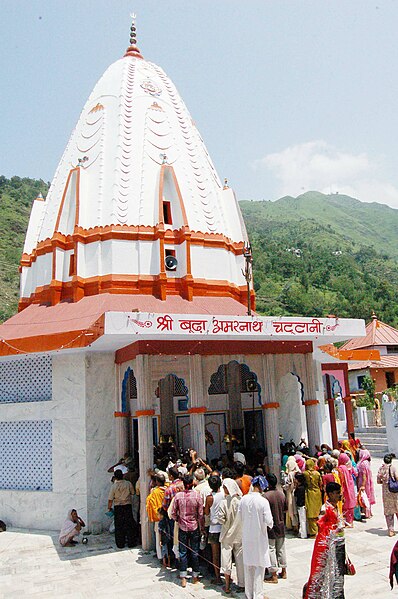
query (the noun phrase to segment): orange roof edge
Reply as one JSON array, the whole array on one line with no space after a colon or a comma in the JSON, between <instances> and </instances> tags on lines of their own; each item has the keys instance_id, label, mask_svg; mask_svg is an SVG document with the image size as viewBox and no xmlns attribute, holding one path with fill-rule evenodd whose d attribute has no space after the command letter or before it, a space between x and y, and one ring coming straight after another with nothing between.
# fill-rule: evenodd
<instances>
[{"instance_id":1,"label":"orange roof edge","mask_svg":"<svg viewBox=\"0 0 398 599\"><path fill-rule=\"evenodd\" d=\"M67 349L87 347L103 335L104 331L104 314L87 328L80 330L59 332L52 334L37 335L14 339L0 339L0 356L5 356L52 351Z\"/></svg>"},{"instance_id":2,"label":"orange roof edge","mask_svg":"<svg viewBox=\"0 0 398 599\"><path fill-rule=\"evenodd\" d=\"M320 349L325 352L339 360L344 361L367 361L369 360L376 361L380 360L380 352L377 350L369 350L363 349L349 350L339 349L331 344L320 346Z\"/></svg>"}]
</instances>

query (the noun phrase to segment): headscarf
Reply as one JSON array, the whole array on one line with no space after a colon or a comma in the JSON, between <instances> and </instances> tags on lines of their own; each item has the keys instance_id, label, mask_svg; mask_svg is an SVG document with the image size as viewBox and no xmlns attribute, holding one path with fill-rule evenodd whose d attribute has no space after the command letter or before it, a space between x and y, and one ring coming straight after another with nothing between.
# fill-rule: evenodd
<instances>
[{"instance_id":1,"label":"headscarf","mask_svg":"<svg viewBox=\"0 0 398 599\"><path fill-rule=\"evenodd\" d=\"M246 459L243 453L239 452L234 452L233 457L234 462L239 462L245 465L246 465Z\"/></svg>"},{"instance_id":2,"label":"headscarf","mask_svg":"<svg viewBox=\"0 0 398 599\"><path fill-rule=\"evenodd\" d=\"M339 457L338 462L339 466L343 465L346 466L347 469L350 470L352 469L352 466L350 458L346 453L341 453Z\"/></svg>"},{"instance_id":3,"label":"headscarf","mask_svg":"<svg viewBox=\"0 0 398 599\"><path fill-rule=\"evenodd\" d=\"M257 476L252 479L251 484L253 486L259 486L262 492L266 491L268 488L268 482L264 476Z\"/></svg>"},{"instance_id":4,"label":"headscarf","mask_svg":"<svg viewBox=\"0 0 398 599\"><path fill-rule=\"evenodd\" d=\"M353 456L352 452L352 448L348 440L343 440L342 443L342 447L344 451L349 451L351 456Z\"/></svg>"},{"instance_id":5,"label":"headscarf","mask_svg":"<svg viewBox=\"0 0 398 599\"><path fill-rule=\"evenodd\" d=\"M318 468L318 470L323 470L324 466L326 462L326 458L325 456L321 456L318 460L317 466Z\"/></svg>"},{"instance_id":6,"label":"headscarf","mask_svg":"<svg viewBox=\"0 0 398 599\"><path fill-rule=\"evenodd\" d=\"M331 456L336 459L338 460L340 453L340 451L335 449L331 452Z\"/></svg>"},{"instance_id":7,"label":"headscarf","mask_svg":"<svg viewBox=\"0 0 398 599\"><path fill-rule=\"evenodd\" d=\"M314 471L315 467L315 461L312 459L307 459L305 463L306 469L308 471Z\"/></svg>"},{"instance_id":8,"label":"headscarf","mask_svg":"<svg viewBox=\"0 0 398 599\"><path fill-rule=\"evenodd\" d=\"M303 457L299 454L295 454L294 457L298 465L300 470L303 472L305 469L305 461Z\"/></svg>"},{"instance_id":9,"label":"headscarf","mask_svg":"<svg viewBox=\"0 0 398 599\"><path fill-rule=\"evenodd\" d=\"M294 456L289 456L291 457L288 457L285 470L287 473L300 472L300 469L298 464Z\"/></svg>"},{"instance_id":10,"label":"headscarf","mask_svg":"<svg viewBox=\"0 0 398 599\"><path fill-rule=\"evenodd\" d=\"M69 535L75 528L76 527L76 523L72 520L72 511L76 511L72 509L68 511L66 520L65 520L60 532L59 537L60 540L65 537Z\"/></svg>"},{"instance_id":11,"label":"headscarf","mask_svg":"<svg viewBox=\"0 0 398 599\"><path fill-rule=\"evenodd\" d=\"M235 496L241 497L242 496L242 492L237 483L234 479L229 478L225 478L222 482L222 485L226 487L230 496L232 497Z\"/></svg>"},{"instance_id":12,"label":"headscarf","mask_svg":"<svg viewBox=\"0 0 398 599\"><path fill-rule=\"evenodd\" d=\"M366 461L370 461L371 457L370 452L366 449L360 449L359 452L359 459L358 466L364 462Z\"/></svg>"}]
</instances>

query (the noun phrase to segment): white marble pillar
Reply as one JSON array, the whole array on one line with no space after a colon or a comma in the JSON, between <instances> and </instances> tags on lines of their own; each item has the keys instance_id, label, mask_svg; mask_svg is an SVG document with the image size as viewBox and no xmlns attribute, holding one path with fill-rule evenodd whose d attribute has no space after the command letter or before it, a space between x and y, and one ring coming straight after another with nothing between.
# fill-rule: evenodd
<instances>
[{"instance_id":1,"label":"white marble pillar","mask_svg":"<svg viewBox=\"0 0 398 599\"><path fill-rule=\"evenodd\" d=\"M307 430L308 438L308 444L312 453L315 453L315 445L321 445L320 422L320 409L319 402L316 398L316 387L313 356L309 353L304 355L304 394L305 392L304 402L306 413Z\"/></svg>"},{"instance_id":2,"label":"white marble pillar","mask_svg":"<svg viewBox=\"0 0 398 599\"><path fill-rule=\"evenodd\" d=\"M279 404L276 397L275 364L275 355L262 355L263 379L265 383L264 390L264 403L262 404L265 427L265 440L267 451L268 463L270 472L276 475L279 481L280 476L281 462L280 448L279 429L278 412Z\"/></svg>"},{"instance_id":3,"label":"white marble pillar","mask_svg":"<svg viewBox=\"0 0 398 599\"><path fill-rule=\"evenodd\" d=\"M130 450L129 443L129 428L131 425L131 414L129 413L115 412L115 416L117 425L117 459L121 458Z\"/></svg>"},{"instance_id":4,"label":"white marble pillar","mask_svg":"<svg viewBox=\"0 0 398 599\"><path fill-rule=\"evenodd\" d=\"M153 401L150 384L151 379L150 364L150 357L147 355L137 355L135 362L134 371L137 383L137 414L138 421L139 457L140 487L140 507L142 546L145 551L151 549L152 543L152 537L146 509L146 500L149 483L148 469L153 468L153 431L152 418L155 412L152 405Z\"/></svg>"},{"instance_id":5,"label":"white marble pillar","mask_svg":"<svg viewBox=\"0 0 398 599\"><path fill-rule=\"evenodd\" d=\"M190 420L190 425L191 445L197 452L199 457L205 460L206 456L205 425L206 400L207 395L203 380L203 368L201 355L196 354L189 357L190 389L189 387L190 399L190 406L189 410Z\"/></svg>"}]
</instances>

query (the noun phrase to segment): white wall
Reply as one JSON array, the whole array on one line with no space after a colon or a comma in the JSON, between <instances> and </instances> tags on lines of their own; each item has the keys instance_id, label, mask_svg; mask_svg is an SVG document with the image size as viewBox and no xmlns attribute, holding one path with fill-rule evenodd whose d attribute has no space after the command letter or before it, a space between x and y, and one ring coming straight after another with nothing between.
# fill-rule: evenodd
<instances>
[{"instance_id":1,"label":"white wall","mask_svg":"<svg viewBox=\"0 0 398 599\"><path fill-rule=\"evenodd\" d=\"M279 428L280 433L283 437L283 444L292 440L298 445L301 438L307 439L307 433L305 407L302 403L299 383L296 377L290 373L286 373L277 383L277 400L280 406L278 410Z\"/></svg>"},{"instance_id":2,"label":"white wall","mask_svg":"<svg viewBox=\"0 0 398 599\"><path fill-rule=\"evenodd\" d=\"M391 452L398 456L398 425L398 413L394 410L395 404L391 402L388 402L383 405L385 415L386 423L387 438L389 450Z\"/></svg>"},{"instance_id":3,"label":"white wall","mask_svg":"<svg viewBox=\"0 0 398 599\"><path fill-rule=\"evenodd\" d=\"M52 401L0 404L0 421L52 420L52 437L53 489L47 492L0 490L0 517L9 525L24 528L59 530L69 509L76 508L91 529L99 530L110 522L105 515L111 478L106 470L117 461L114 411L117 410L115 387L116 383L114 353L76 354L60 354L53 355Z\"/></svg>"},{"instance_id":4,"label":"white wall","mask_svg":"<svg viewBox=\"0 0 398 599\"><path fill-rule=\"evenodd\" d=\"M0 421L40 420L52 420L53 445L53 490L43 492L29 491L0 490L0 517L9 525L25 528L52 530L60 529L69 509L76 508L81 514L83 518L87 518L87 508L86 495L87 491L85 433L85 364L83 354L73 354L63 355L59 354L53 357L52 401L22 403L0 404Z\"/></svg>"},{"instance_id":5,"label":"white wall","mask_svg":"<svg viewBox=\"0 0 398 599\"><path fill-rule=\"evenodd\" d=\"M96 531L109 524L109 520L105 515L107 508L107 502L110 486L110 475L106 470L120 458L116 454L116 430L114 413L117 409L116 398L116 370L113 352L88 354L86 360L86 448L88 525Z\"/></svg>"}]
</instances>

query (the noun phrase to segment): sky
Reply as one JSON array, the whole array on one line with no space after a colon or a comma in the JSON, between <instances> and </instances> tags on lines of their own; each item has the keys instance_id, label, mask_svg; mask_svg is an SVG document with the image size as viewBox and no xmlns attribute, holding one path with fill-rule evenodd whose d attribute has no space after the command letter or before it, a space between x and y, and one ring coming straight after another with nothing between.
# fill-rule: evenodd
<instances>
[{"instance_id":1,"label":"sky","mask_svg":"<svg viewBox=\"0 0 398 599\"><path fill-rule=\"evenodd\" d=\"M121 56L128 45L131 11L137 14L138 45L145 58L160 65L174 82L198 127L221 178L226 177L240 199L274 200L284 195L296 196L308 190L345 193L366 202L379 202L398 208L398 2L393 0L0 0L1 25L0 52L1 91L0 96L0 175L40 178L51 181L58 163L87 98L107 67Z\"/></svg>"}]
</instances>

